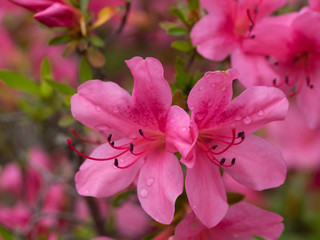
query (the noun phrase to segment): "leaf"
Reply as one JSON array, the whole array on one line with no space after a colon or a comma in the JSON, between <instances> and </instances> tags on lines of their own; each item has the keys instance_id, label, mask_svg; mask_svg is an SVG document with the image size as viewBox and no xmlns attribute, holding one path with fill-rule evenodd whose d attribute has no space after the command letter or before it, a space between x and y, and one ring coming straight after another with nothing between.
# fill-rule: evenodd
<instances>
[{"instance_id":1,"label":"leaf","mask_svg":"<svg viewBox=\"0 0 320 240\"><path fill-rule=\"evenodd\" d=\"M76 90L65 84L61 83L51 80L47 80L45 81L55 89L59 91L60 93L68 95L71 95L76 93Z\"/></svg>"},{"instance_id":2,"label":"leaf","mask_svg":"<svg viewBox=\"0 0 320 240\"><path fill-rule=\"evenodd\" d=\"M80 0L80 9L83 14L86 14L88 9L88 5L90 0Z\"/></svg>"},{"instance_id":3,"label":"leaf","mask_svg":"<svg viewBox=\"0 0 320 240\"><path fill-rule=\"evenodd\" d=\"M189 34L188 30L184 29L186 28L178 27L173 27L169 29L168 32L170 35L177 36L183 36Z\"/></svg>"},{"instance_id":4,"label":"leaf","mask_svg":"<svg viewBox=\"0 0 320 240\"><path fill-rule=\"evenodd\" d=\"M46 81L42 81L40 84L40 91L42 96L48 98L46 97L50 97L52 94L52 88Z\"/></svg>"},{"instance_id":5,"label":"leaf","mask_svg":"<svg viewBox=\"0 0 320 240\"><path fill-rule=\"evenodd\" d=\"M91 67L88 61L85 57L82 57L81 61L80 66L79 72L80 78L81 83L85 82L89 80L91 80L93 79L93 75Z\"/></svg>"},{"instance_id":6,"label":"leaf","mask_svg":"<svg viewBox=\"0 0 320 240\"><path fill-rule=\"evenodd\" d=\"M59 119L58 125L61 127L65 128L69 127L73 124L75 123L75 119L70 115L67 115Z\"/></svg>"},{"instance_id":7,"label":"leaf","mask_svg":"<svg viewBox=\"0 0 320 240\"><path fill-rule=\"evenodd\" d=\"M90 63L93 67L100 68L104 66L105 62L105 58L103 54L97 49L92 47L90 47L87 52L87 58Z\"/></svg>"},{"instance_id":8,"label":"leaf","mask_svg":"<svg viewBox=\"0 0 320 240\"><path fill-rule=\"evenodd\" d=\"M117 7L106 7L99 11L96 22L93 23L92 28L96 28L102 25L115 15L118 11L119 8Z\"/></svg>"},{"instance_id":9,"label":"leaf","mask_svg":"<svg viewBox=\"0 0 320 240\"><path fill-rule=\"evenodd\" d=\"M189 25L187 21L185 16L184 15L182 11L176 8L171 8L170 10L172 14L178 18L185 24L188 26Z\"/></svg>"},{"instance_id":10,"label":"leaf","mask_svg":"<svg viewBox=\"0 0 320 240\"><path fill-rule=\"evenodd\" d=\"M41 64L41 75L44 80L49 79L53 79L51 68L51 66L48 58L46 57L44 57Z\"/></svg>"},{"instance_id":11,"label":"leaf","mask_svg":"<svg viewBox=\"0 0 320 240\"><path fill-rule=\"evenodd\" d=\"M176 24L172 22L160 22L159 25L161 28L167 31L171 28L176 27L177 27L177 24Z\"/></svg>"},{"instance_id":12,"label":"leaf","mask_svg":"<svg viewBox=\"0 0 320 240\"><path fill-rule=\"evenodd\" d=\"M190 43L182 41L175 41L171 44L171 48L172 47L177 50L187 52L192 50L193 48L193 47Z\"/></svg>"},{"instance_id":13,"label":"leaf","mask_svg":"<svg viewBox=\"0 0 320 240\"><path fill-rule=\"evenodd\" d=\"M200 7L199 2L199 0L188 0L188 6L190 11L195 10L199 10L199 5Z\"/></svg>"},{"instance_id":14,"label":"leaf","mask_svg":"<svg viewBox=\"0 0 320 240\"><path fill-rule=\"evenodd\" d=\"M0 71L0 79L8 86L25 92L37 95L39 95L40 92L39 85L38 85L34 82L30 80L24 76L14 72L10 71Z\"/></svg>"},{"instance_id":15,"label":"leaf","mask_svg":"<svg viewBox=\"0 0 320 240\"><path fill-rule=\"evenodd\" d=\"M8 230L1 226L0 227L0 236L1 236L3 240L14 240L13 234Z\"/></svg>"},{"instance_id":16,"label":"leaf","mask_svg":"<svg viewBox=\"0 0 320 240\"><path fill-rule=\"evenodd\" d=\"M90 39L89 39L92 44L97 47L103 47L105 45L103 40L100 38L96 36L91 36Z\"/></svg>"},{"instance_id":17,"label":"leaf","mask_svg":"<svg viewBox=\"0 0 320 240\"><path fill-rule=\"evenodd\" d=\"M227 193L227 201L229 205L235 204L243 200L245 196L245 195L238 193Z\"/></svg>"},{"instance_id":18,"label":"leaf","mask_svg":"<svg viewBox=\"0 0 320 240\"><path fill-rule=\"evenodd\" d=\"M72 39L72 37L68 34L64 34L53 38L49 41L49 45L59 45L67 43L71 41Z\"/></svg>"}]
</instances>

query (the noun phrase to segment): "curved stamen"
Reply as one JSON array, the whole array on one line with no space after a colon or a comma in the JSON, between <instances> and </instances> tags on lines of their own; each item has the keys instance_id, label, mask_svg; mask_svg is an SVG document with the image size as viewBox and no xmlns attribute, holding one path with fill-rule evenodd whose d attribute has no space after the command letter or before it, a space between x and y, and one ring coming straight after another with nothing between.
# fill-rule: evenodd
<instances>
[{"instance_id":1,"label":"curved stamen","mask_svg":"<svg viewBox=\"0 0 320 240\"><path fill-rule=\"evenodd\" d=\"M158 139L154 139L146 137L143 132L142 129L140 129L138 130L140 135L146 140L151 141L155 141Z\"/></svg>"},{"instance_id":2,"label":"curved stamen","mask_svg":"<svg viewBox=\"0 0 320 240\"><path fill-rule=\"evenodd\" d=\"M131 166L137 162L143 155L141 155L129 164L125 166L119 166L119 163L117 158L114 159L114 166L115 166L120 169L125 169Z\"/></svg>"},{"instance_id":3,"label":"curved stamen","mask_svg":"<svg viewBox=\"0 0 320 240\"><path fill-rule=\"evenodd\" d=\"M69 138L66 140L68 144L71 148L71 149L81 156L91 160L99 161L103 161L112 160L122 155L128 151L130 149L127 149L116 155L108 158L97 158L91 157L82 153L75 148L72 144L72 140Z\"/></svg>"},{"instance_id":4,"label":"curved stamen","mask_svg":"<svg viewBox=\"0 0 320 240\"><path fill-rule=\"evenodd\" d=\"M100 144L96 141L88 139L79 135L74 128L71 128L70 130L73 135L78 139L85 142L97 145L98 145Z\"/></svg>"}]
</instances>

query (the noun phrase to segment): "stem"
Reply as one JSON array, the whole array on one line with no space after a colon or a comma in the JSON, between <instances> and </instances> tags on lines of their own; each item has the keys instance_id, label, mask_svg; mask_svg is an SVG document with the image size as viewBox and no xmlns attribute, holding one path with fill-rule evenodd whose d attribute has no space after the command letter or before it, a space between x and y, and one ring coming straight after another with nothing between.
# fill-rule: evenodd
<instances>
[{"instance_id":1,"label":"stem","mask_svg":"<svg viewBox=\"0 0 320 240\"><path fill-rule=\"evenodd\" d=\"M125 8L125 13L123 17L122 16L122 20L118 29L111 35L110 36L110 37L106 39L105 44L106 45L110 44L118 35L120 35L124 28L127 21L128 17L131 7L131 2L127 2Z\"/></svg>"},{"instance_id":2,"label":"stem","mask_svg":"<svg viewBox=\"0 0 320 240\"><path fill-rule=\"evenodd\" d=\"M185 71L188 72L189 72L190 69L192 65L193 64L197 54L198 53L194 50L193 54L191 56L185 66Z\"/></svg>"},{"instance_id":3,"label":"stem","mask_svg":"<svg viewBox=\"0 0 320 240\"><path fill-rule=\"evenodd\" d=\"M90 197L85 197L86 202L89 208L91 215L93 218L96 230L99 235L103 236L107 236L107 232L105 228L104 227L104 221L100 213L100 211L97 205L97 203L94 198Z\"/></svg>"}]
</instances>

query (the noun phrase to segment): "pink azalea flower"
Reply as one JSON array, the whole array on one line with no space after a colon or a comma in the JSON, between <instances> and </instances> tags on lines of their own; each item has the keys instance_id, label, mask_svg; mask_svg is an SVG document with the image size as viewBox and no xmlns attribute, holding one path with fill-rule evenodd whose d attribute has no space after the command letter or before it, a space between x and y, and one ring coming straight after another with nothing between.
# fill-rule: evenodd
<instances>
[{"instance_id":1,"label":"pink azalea flower","mask_svg":"<svg viewBox=\"0 0 320 240\"><path fill-rule=\"evenodd\" d=\"M193 44L197 46L197 51L203 56L211 60L218 61L225 59L228 55L233 53L237 48L241 48L242 41L253 41L255 36L252 33L257 24L262 19L283 5L287 0L236 0L238 1L230 0L221 1L219 0L201 0L201 3L208 12L209 14L200 19L195 25L191 32L191 37Z\"/></svg>"},{"instance_id":2,"label":"pink azalea flower","mask_svg":"<svg viewBox=\"0 0 320 240\"><path fill-rule=\"evenodd\" d=\"M310 7L312 10L320 12L320 1L318 0L309 0L309 3Z\"/></svg>"},{"instance_id":3,"label":"pink azalea flower","mask_svg":"<svg viewBox=\"0 0 320 240\"><path fill-rule=\"evenodd\" d=\"M188 167L186 177L186 190L190 204L198 218L208 227L212 227L218 223L226 213L228 206L224 187L222 181L219 166L240 183L256 190L261 190L281 185L285 181L286 171L286 166L280 151L263 139L255 135L249 135L270 121L284 119L288 106L288 102L281 90L271 87L253 87L248 89L231 101L232 95L232 82L238 75L233 69L226 72L208 72L192 89L187 100L191 115L191 133L194 140L189 153L186 147L180 151L183 157L181 161Z\"/></svg>"},{"instance_id":4,"label":"pink azalea flower","mask_svg":"<svg viewBox=\"0 0 320 240\"><path fill-rule=\"evenodd\" d=\"M184 110L176 106L171 106L172 96L170 88L163 76L163 68L160 62L153 58L145 58L136 57L126 62L134 77L134 85L132 96L126 91L113 82L104 82L97 80L89 81L81 85L78 89L78 93L71 98L71 110L74 117L81 122L91 128L110 134L106 143L96 148L87 160L83 163L75 177L77 191L82 195L98 197L108 197L126 188L135 178L139 172L137 187L138 196L143 209L156 220L167 225L172 221L174 213L174 204L177 197L181 194L183 186L183 174L179 163L174 153L175 149L172 143L180 139L187 141L190 137L187 129L189 125L189 117Z\"/></svg>"},{"instance_id":5,"label":"pink azalea flower","mask_svg":"<svg viewBox=\"0 0 320 240\"><path fill-rule=\"evenodd\" d=\"M31 0L8 0L13 3L21 6L29 10L36 12L42 11L43 10L55 3L65 3L65 1L63 0L35 0L29 1Z\"/></svg>"},{"instance_id":6,"label":"pink azalea flower","mask_svg":"<svg viewBox=\"0 0 320 240\"><path fill-rule=\"evenodd\" d=\"M176 228L174 240L180 240L184 239L195 240L210 240L214 239L219 240L234 240L238 239L245 240L249 240L254 239L250 236L260 236L270 240L277 239L281 234L284 228L282 223L283 218L277 214L263 210L253 205L243 202L241 202L230 207L226 215L218 225L212 228L207 228L197 219L195 214L192 211Z\"/></svg>"},{"instance_id":7,"label":"pink azalea flower","mask_svg":"<svg viewBox=\"0 0 320 240\"><path fill-rule=\"evenodd\" d=\"M299 110L295 102L291 102L290 105L287 117L284 121L271 123L265 127L265 135L268 140L276 146L280 148L283 154L289 168L302 169L308 169L312 170L318 167L320 162L320 130L310 129L307 125L303 116Z\"/></svg>"}]
</instances>

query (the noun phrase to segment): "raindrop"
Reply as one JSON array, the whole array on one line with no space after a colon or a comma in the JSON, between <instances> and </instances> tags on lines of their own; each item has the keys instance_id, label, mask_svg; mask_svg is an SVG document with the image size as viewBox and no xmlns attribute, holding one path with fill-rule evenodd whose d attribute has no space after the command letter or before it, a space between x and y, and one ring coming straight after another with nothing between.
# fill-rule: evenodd
<instances>
[{"instance_id":1,"label":"raindrop","mask_svg":"<svg viewBox=\"0 0 320 240\"><path fill-rule=\"evenodd\" d=\"M148 178L147 181L147 185L150 186L154 183L154 179L152 178Z\"/></svg>"},{"instance_id":2,"label":"raindrop","mask_svg":"<svg viewBox=\"0 0 320 240\"><path fill-rule=\"evenodd\" d=\"M261 117L264 115L264 111L262 110L261 109L258 113L258 116Z\"/></svg>"},{"instance_id":3,"label":"raindrop","mask_svg":"<svg viewBox=\"0 0 320 240\"><path fill-rule=\"evenodd\" d=\"M144 189L141 189L139 193L140 197L144 198L147 197L148 193L148 190L143 188Z\"/></svg>"},{"instance_id":4,"label":"raindrop","mask_svg":"<svg viewBox=\"0 0 320 240\"><path fill-rule=\"evenodd\" d=\"M196 205L193 205L193 209L196 209Z\"/></svg>"},{"instance_id":5,"label":"raindrop","mask_svg":"<svg viewBox=\"0 0 320 240\"><path fill-rule=\"evenodd\" d=\"M215 86L214 82L212 85L211 83L211 87L214 88Z\"/></svg>"},{"instance_id":6,"label":"raindrop","mask_svg":"<svg viewBox=\"0 0 320 240\"><path fill-rule=\"evenodd\" d=\"M185 132L187 130L184 126L184 128L182 128L182 132Z\"/></svg>"},{"instance_id":7,"label":"raindrop","mask_svg":"<svg viewBox=\"0 0 320 240\"><path fill-rule=\"evenodd\" d=\"M246 116L243 120L243 121L245 124L249 124L253 121L252 120L250 116Z\"/></svg>"},{"instance_id":8,"label":"raindrop","mask_svg":"<svg viewBox=\"0 0 320 240\"><path fill-rule=\"evenodd\" d=\"M236 116L235 119L237 121L241 120L243 118L240 116Z\"/></svg>"},{"instance_id":9,"label":"raindrop","mask_svg":"<svg viewBox=\"0 0 320 240\"><path fill-rule=\"evenodd\" d=\"M201 87L200 85L199 90L202 91L203 89L202 85Z\"/></svg>"},{"instance_id":10,"label":"raindrop","mask_svg":"<svg viewBox=\"0 0 320 240\"><path fill-rule=\"evenodd\" d=\"M98 105L94 108L98 111L101 111L101 107Z\"/></svg>"}]
</instances>

